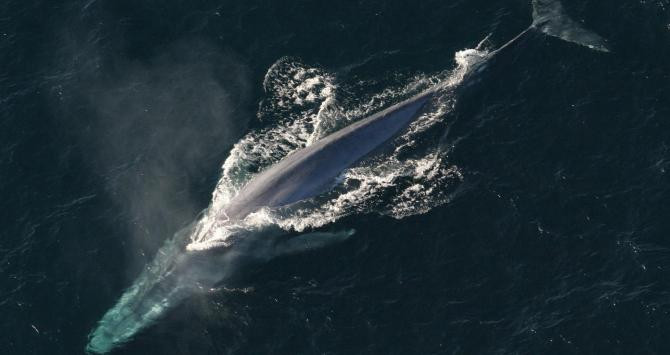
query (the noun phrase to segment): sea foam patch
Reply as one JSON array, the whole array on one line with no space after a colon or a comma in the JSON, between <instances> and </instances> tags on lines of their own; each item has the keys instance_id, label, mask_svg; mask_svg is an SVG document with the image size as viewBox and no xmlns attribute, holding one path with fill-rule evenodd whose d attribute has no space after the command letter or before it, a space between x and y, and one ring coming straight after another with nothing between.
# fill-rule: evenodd
<instances>
[{"instance_id":1,"label":"sea foam patch","mask_svg":"<svg viewBox=\"0 0 670 355\"><path fill-rule=\"evenodd\" d=\"M438 124L444 124L445 116L453 109L455 102L453 91L463 80L474 64L484 59L488 52L484 50L466 49L455 54L456 68L429 76L423 75L400 77L397 84L352 105L343 106L338 99L339 92L334 75L320 68L309 67L294 59L282 58L271 66L265 76L263 84L267 96L260 105L257 115L260 120L272 122L264 129L248 133L235 145L222 167L222 175L213 194L211 205L202 216L187 248L191 250L200 250L229 245L231 237L242 230L249 231L274 225L286 230L302 231L323 226L352 213L379 213L398 218L425 212L449 200L448 187L463 180L463 174L458 167L448 164L445 148L439 145L423 148L419 154L403 154L421 144L422 134ZM343 173L334 183L334 189L319 196L284 208L262 209L249 215L242 221L230 222L223 212L224 208L246 182L256 174L292 152L307 146L353 121L374 113L402 99L437 85L441 88L434 101L394 143L395 149L365 161ZM347 98L346 102L356 102L355 98ZM353 85L367 85L364 81Z\"/></svg>"}]
</instances>

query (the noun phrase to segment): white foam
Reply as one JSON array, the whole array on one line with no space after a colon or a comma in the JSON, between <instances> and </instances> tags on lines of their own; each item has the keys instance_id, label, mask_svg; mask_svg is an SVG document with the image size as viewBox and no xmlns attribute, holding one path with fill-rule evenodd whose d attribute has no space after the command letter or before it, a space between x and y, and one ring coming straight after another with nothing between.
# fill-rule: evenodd
<instances>
[{"instance_id":1,"label":"white foam","mask_svg":"<svg viewBox=\"0 0 670 355\"><path fill-rule=\"evenodd\" d=\"M343 107L337 99L338 90L333 75L318 68L311 68L293 59L283 58L272 65L265 76L263 84L267 97L259 106L258 119L272 122L267 128L247 134L232 149L222 168L222 176L213 193L212 202L201 218L188 246L189 250L199 250L228 245L232 237L242 229L248 231L270 225L276 225L287 230L301 231L331 223L351 213L379 213L398 218L425 212L449 200L448 188L462 180L464 176L458 167L449 165L444 147L439 146L424 148L422 155L403 159L401 152L408 149L413 150L420 142L421 135L436 124L442 122L454 106L453 89L461 83L473 65L486 57L487 51L468 49L455 53L456 69L429 76L398 77L399 83L350 107ZM306 146L354 120L364 117L392 104L435 85L441 86L438 96L431 108L412 123L406 133L397 139L395 151L345 171L338 180L338 186L331 192L286 208L272 210L264 209L250 215L243 221L232 223L221 212L226 204L253 175L278 161L291 152ZM365 81L354 84L365 86Z\"/></svg>"}]
</instances>

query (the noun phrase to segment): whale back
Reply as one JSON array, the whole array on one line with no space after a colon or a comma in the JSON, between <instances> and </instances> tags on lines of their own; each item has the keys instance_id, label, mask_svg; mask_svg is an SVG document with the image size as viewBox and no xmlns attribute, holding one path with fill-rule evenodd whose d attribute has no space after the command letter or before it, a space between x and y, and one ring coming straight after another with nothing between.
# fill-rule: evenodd
<instances>
[{"instance_id":1,"label":"whale back","mask_svg":"<svg viewBox=\"0 0 670 355\"><path fill-rule=\"evenodd\" d=\"M313 197L325 191L340 173L366 156L402 131L418 114L421 109L433 95L435 91L429 90L397 104L335 132L308 146L290 154L279 162L252 178L230 202L224 212L230 220L242 219L251 213L263 207L280 207Z\"/></svg>"}]
</instances>

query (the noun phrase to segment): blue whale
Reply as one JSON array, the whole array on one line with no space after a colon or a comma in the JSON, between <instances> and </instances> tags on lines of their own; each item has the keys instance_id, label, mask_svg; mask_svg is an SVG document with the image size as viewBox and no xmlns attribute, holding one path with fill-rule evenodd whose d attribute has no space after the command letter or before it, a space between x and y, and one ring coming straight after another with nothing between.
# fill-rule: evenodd
<instances>
[{"instance_id":1,"label":"blue whale","mask_svg":"<svg viewBox=\"0 0 670 355\"><path fill-rule=\"evenodd\" d=\"M115 305L107 311L90 335L86 351L92 353L106 353L132 339L134 335L163 316L165 312L196 292L211 289L232 275L249 260L267 260L276 256L301 252L308 249L325 246L348 238L352 232L329 233L315 232L288 238L273 238L264 232L238 237L233 245L215 250L191 251L186 248L189 237L197 227L195 223L174 235L157 253L153 261L124 293ZM405 130L439 92L441 85L437 86L361 120L325 137L309 146L291 153L282 160L253 177L223 209L217 217L224 221L239 221L261 208L286 206L316 196L330 188L337 177L345 170L371 154ZM560 3L554 0L532 0L534 22L529 28L496 50L491 52L475 65L479 67L528 32L536 31L603 52L609 51L603 39L569 18ZM468 75L476 75L481 69L476 67L469 70ZM462 81L470 80L467 75Z\"/></svg>"}]
</instances>

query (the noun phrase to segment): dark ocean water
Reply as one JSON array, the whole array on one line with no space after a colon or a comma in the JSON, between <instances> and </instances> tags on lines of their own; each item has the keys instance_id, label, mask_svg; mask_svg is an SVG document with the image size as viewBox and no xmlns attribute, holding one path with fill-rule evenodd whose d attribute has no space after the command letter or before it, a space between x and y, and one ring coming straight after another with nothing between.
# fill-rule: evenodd
<instances>
[{"instance_id":1,"label":"dark ocean water","mask_svg":"<svg viewBox=\"0 0 670 355\"><path fill-rule=\"evenodd\" d=\"M661 354L670 353L670 178L670 2L664 0L563 1L569 14L607 39L612 53L601 53L532 32L499 55L461 96L447 116L448 163L459 167L463 177L452 200L421 214L398 219L375 213L352 214L322 228L354 228L357 234L342 244L260 264L242 273L231 287L250 287L251 292L217 292L189 298L114 354ZM262 84L269 67L284 56L331 73L342 86L363 81L361 95L371 95L404 78L452 69L455 51L473 47L488 34L495 48L526 28L531 21L530 1L273 1L78 1L4 0L0 5L0 354L83 354L88 334L168 238L208 206L228 151L244 134L276 124L257 112L266 95Z\"/></svg>"}]
</instances>

